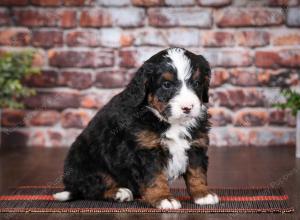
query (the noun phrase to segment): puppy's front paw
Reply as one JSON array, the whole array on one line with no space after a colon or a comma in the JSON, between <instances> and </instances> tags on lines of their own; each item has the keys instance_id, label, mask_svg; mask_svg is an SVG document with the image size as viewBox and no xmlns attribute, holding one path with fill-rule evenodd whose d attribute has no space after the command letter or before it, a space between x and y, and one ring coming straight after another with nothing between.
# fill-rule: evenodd
<instances>
[{"instance_id":1,"label":"puppy's front paw","mask_svg":"<svg viewBox=\"0 0 300 220\"><path fill-rule=\"evenodd\" d=\"M127 201L132 201L133 199L133 195L131 191L129 190L131 189L125 188L119 188L115 196L115 200L122 202Z\"/></svg>"},{"instance_id":2,"label":"puppy's front paw","mask_svg":"<svg viewBox=\"0 0 300 220\"><path fill-rule=\"evenodd\" d=\"M159 204L155 207L157 208L162 209L180 209L181 207L181 203L177 200L173 198L169 199L164 199L157 203Z\"/></svg>"},{"instance_id":3,"label":"puppy's front paw","mask_svg":"<svg viewBox=\"0 0 300 220\"><path fill-rule=\"evenodd\" d=\"M203 197L195 198L194 202L197 204L202 205L208 205L217 204L219 201L219 199L217 195L213 193L211 193L207 194L207 195Z\"/></svg>"}]
</instances>

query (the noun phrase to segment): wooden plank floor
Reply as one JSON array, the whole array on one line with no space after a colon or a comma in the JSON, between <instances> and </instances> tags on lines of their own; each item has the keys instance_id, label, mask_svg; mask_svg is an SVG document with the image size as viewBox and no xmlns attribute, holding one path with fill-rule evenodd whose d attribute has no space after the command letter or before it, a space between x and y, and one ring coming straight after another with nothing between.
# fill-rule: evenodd
<instances>
[{"instance_id":1,"label":"wooden plank floor","mask_svg":"<svg viewBox=\"0 0 300 220\"><path fill-rule=\"evenodd\" d=\"M95 219L99 220L114 219L139 219L152 220L161 219L165 220L178 219L195 219L199 220L204 219L271 219L300 219L300 160L294 158L294 147L246 148L210 148L209 152L210 158L208 181L211 187L277 186L282 186L290 197L292 203L296 210L295 214L189 214L81 214L77 213L73 214L35 214L31 213L25 214L0 214L0 219L7 220L28 219L32 220L62 219ZM22 185L49 185L53 186L61 184L61 177L63 161L67 152L67 148L20 148L16 149L0 149L0 194L7 192L10 187L14 187ZM177 187L183 183L180 179L172 185Z\"/></svg>"}]
</instances>

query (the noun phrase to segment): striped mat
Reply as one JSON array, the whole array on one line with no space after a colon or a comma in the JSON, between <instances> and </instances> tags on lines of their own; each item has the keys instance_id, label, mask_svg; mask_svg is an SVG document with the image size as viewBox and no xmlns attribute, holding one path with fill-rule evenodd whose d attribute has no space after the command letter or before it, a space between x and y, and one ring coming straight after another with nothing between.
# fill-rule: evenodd
<instances>
[{"instance_id":1,"label":"striped mat","mask_svg":"<svg viewBox=\"0 0 300 220\"><path fill-rule=\"evenodd\" d=\"M155 213L164 212L187 213L262 213L260 212L273 213L275 212L280 213L292 212L295 210L289 205L289 201L288 197L281 188L245 188L241 189L233 188L223 188L211 189L219 195L220 203L215 205L197 205L192 202L185 189L172 189L172 192L175 197L181 201L182 207L181 209L171 210L163 210L152 208L140 200L136 200L132 202L126 202L122 203L110 201L93 201L81 200L65 202L54 201L52 194L63 189L59 187L35 186L23 186L16 189L8 195L4 195L0 196L0 212L21 212L19 213L32 212L79 213Z\"/></svg>"}]
</instances>

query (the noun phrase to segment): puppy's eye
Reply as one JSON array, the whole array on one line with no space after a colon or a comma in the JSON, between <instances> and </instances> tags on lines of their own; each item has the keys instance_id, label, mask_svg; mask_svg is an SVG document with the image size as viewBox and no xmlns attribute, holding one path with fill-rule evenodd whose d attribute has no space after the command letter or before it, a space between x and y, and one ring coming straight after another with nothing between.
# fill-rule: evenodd
<instances>
[{"instance_id":1,"label":"puppy's eye","mask_svg":"<svg viewBox=\"0 0 300 220\"><path fill-rule=\"evenodd\" d=\"M196 88L200 87L200 82L198 81L193 81L192 85L195 89Z\"/></svg>"},{"instance_id":2,"label":"puppy's eye","mask_svg":"<svg viewBox=\"0 0 300 220\"><path fill-rule=\"evenodd\" d=\"M172 87L172 83L168 81L166 81L162 83L162 88L166 89L170 89Z\"/></svg>"}]
</instances>

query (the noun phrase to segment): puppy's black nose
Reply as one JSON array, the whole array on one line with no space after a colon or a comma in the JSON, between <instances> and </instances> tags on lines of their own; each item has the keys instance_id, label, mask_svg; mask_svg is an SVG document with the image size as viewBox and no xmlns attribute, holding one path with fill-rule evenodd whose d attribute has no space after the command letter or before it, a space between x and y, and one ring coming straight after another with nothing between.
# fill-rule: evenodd
<instances>
[{"instance_id":1,"label":"puppy's black nose","mask_svg":"<svg viewBox=\"0 0 300 220\"><path fill-rule=\"evenodd\" d=\"M193 107L183 107L181 108L183 112L183 113L188 114L189 114L192 108Z\"/></svg>"}]
</instances>

